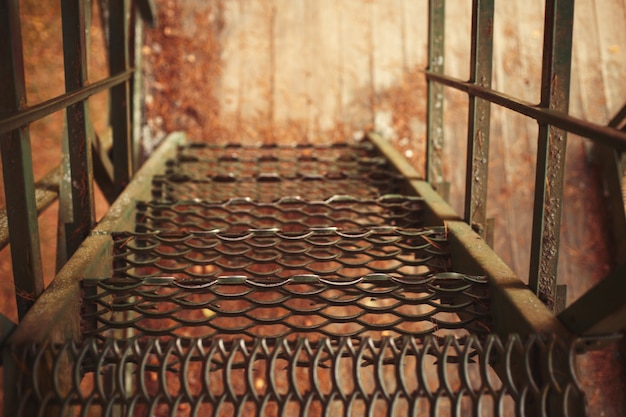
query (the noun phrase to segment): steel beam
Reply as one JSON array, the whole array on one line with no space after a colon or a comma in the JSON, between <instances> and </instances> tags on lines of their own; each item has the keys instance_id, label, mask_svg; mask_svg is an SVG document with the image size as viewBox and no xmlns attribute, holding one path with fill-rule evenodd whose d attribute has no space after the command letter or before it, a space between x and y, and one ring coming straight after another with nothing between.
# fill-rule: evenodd
<instances>
[{"instance_id":1,"label":"steel beam","mask_svg":"<svg viewBox=\"0 0 626 417\"><path fill-rule=\"evenodd\" d=\"M535 187L535 195L530 264L529 286L550 309L554 310L557 296L557 274L565 166L567 131L548 123L539 123L539 130ZM545 13L541 96L540 106L558 112L567 113L569 105L569 96L574 13L574 2L570 0L546 0Z\"/></svg>"},{"instance_id":2,"label":"steel beam","mask_svg":"<svg viewBox=\"0 0 626 417\"><path fill-rule=\"evenodd\" d=\"M65 224L65 251L67 258L71 257L83 240L87 237L95 222L95 211L93 182L92 153L91 149L93 133L90 126L88 103L86 99L66 107L66 114L70 175L71 205L71 221ZM62 4L62 21L66 92L77 91L84 87L88 82L87 59L87 18L86 13L91 13L86 8L84 0L64 0Z\"/></svg>"},{"instance_id":3,"label":"steel beam","mask_svg":"<svg viewBox=\"0 0 626 417\"><path fill-rule=\"evenodd\" d=\"M469 102L468 138L466 170L466 183L464 220L473 227L481 237L485 238L487 234L487 199L489 154L490 116L490 102L470 94ZM492 71L494 0L473 0L470 72L470 78L469 82L485 88L491 88Z\"/></svg>"},{"instance_id":4,"label":"steel beam","mask_svg":"<svg viewBox=\"0 0 626 417\"><path fill-rule=\"evenodd\" d=\"M18 110L13 113L9 116L0 120L0 135L7 133L19 128L28 126L32 122L43 118L76 103L82 101L91 96L110 89L113 87L129 80L133 73L134 69L130 68L128 70L105 79L93 83L78 90L68 93L59 96L35 105Z\"/></svg>"},{"instance_id":5,"label":"steel beam","mask_svg":"<svg viewBox=\"0 0 626 417\"><path fill-rule=\"evenodd\" d=\"M427 147L426 170L426 180L436 187L443 182L443 163L444 129L443 124L444 102L443 86L428 79L427 88L428 101L427 112ZM437 74L444 74L444 44L445 0L430 0L429 7L428 50L428 71Z\"/></svg>"},{"instance_id":6,"label":"steel beam","mask_svg":"<svg viewBox=\"0 0 626 417\"><path fill-rule=\"evenodd\" d=\"M113 152L114 182L116 193L119 194L128 184L133 174L131 130L131 106L129 81L127 81L111 88L110 99L110 121L113 138ZM110 73L115 74L127 71L130 67L129 63L128 24L128 0L123 0L109 2L109 63Z\"/></svg>"},{"instance_id":7,"label":"steel beam","mask_svg":"<svg viewBox=\"0 0 626 417\"><path fill-rule=\"evenodd\" d=\"M39 239L31 147L29 132L27 128L10 131L0 136L0 150L2 157L8 224L18 316L21 320L44 289L42 266ZM0 85L7 87L0 95L0 118L4 118L24 108L27 100L25 86L21 31L18 4L18 0L8 0L0 3Z\"/></svg>"}]
</instances>

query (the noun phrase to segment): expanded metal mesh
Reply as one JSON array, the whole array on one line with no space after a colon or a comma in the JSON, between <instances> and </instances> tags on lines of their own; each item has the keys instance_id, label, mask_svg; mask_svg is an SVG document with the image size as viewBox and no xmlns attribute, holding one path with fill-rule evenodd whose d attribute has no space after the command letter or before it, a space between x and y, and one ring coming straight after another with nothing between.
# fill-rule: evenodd
<instances>
[{"instance_id":1,"label":"expanded metal mesh","mask_svg":"<svg viewBox=\"0 0 626 417\"><path fill-rule=\"evenodd\" d=\"M167 162L166 174L154 177L152 191L154 200L173 201L196 199L219 202L234 198L250 198L260 202L272 202L283 196L298 196L311 200L324 200L336 195L350 195L363 198L375 198L385 194L401 194L404 188L405 179L382 158L374 153L374 148L370 143L340 144L329 146L304 145L295 147L291 146L268 145L257 147L234 145L227 147L200 143L195 143L180 148L176 159Z\"/></svg>"},{"instance_id":2,"label":"expanded metal mesh","mask_svg":"<svg viewBox=\"0 0 626 417\"><path fill-rule=\"evenodd\" d=\"M452 273L440 273L419 280L397 279L385 274L370 274L348 282L323 279L314 275L296 275L280 281L255 280L242 277L227 277L182 281L171 278L151 278L135 281L124 279L83 280L85 312L83 329L86 334L105 336L115 329L134 329L136 336L183 337L246 337L250 339L257 337L291 337L306 336L311 341L326 337L351 336L365 336L374 337L410 335L415 336L433 333L442 336L447 334L464 335L489 332L489 306L485 279Z\"/></svg>"},{"instance_id":3,"label":"expanded metal mesh","mask_svg":"<svg viewBox=\"0 0 626 417\"><path fill-rule=\"evenodd\" d=\"M17 415L145 416L361 416L365 415L450 416L579 416L585 405L573 370L575 346L536 336L503 340L491 334L491 316L487 279L450 271L451 262L445 227L423 227L423 199L402 195L406 182L368 143L327 145L258 146L191 144L179 148L178 154L152 182L153 201L137 203L135 232L113 232L113 277L82 280L81 341L13 347L11 364L17 375Z\"/></svg>"},{"instance_id":4,"label":"expanded metal mesh","mask_svg":"<svg viewBox=\"0 0 626 417\"><path fill-rule=\"evenodd\" d=\"M296 232L283 232L277 229L251 229L242 233L228 233L218 230L179 232L113 233L114 249L114 277L141 278L169 275L179 278L217 277L221 275L240 275L253 278L263 278L269 283L286 279L298 274L314 274L324 278L350 282L354 279L374 273L382 273L408 281L434 273L448 271L450 261L445 229L441 227L422 229L402 229L394 227L378 227L353 231L342 231L334 227L328 227Z\"/></svg>"},{"instance_id":5,"label":"expanded metal mesh","mask_svg":"<svg viewBox=\"0 0 626 417\"><path fill-rule=\"evenodd\" d=\"M210 159L201 159L197 156L187 155L179 155L176 159L166 162L166 174L171 175L179 174L186 175L195 179L230 174L240 177L246 177L257 176L262 173L276 173L282 177L293 178L304 175L320 174L325 175L337 175L341 174L349 176L361 175L369 171L385 172L394 170L385 158L377 157L358 157L354 155L345 155L334 158L325 158L309 155L281 159L274 155L261 155L251 159L245 159L236 154L221 153Z\"/></svg>"},{"instance_id":6,"label":"expanded metal mesh","mask_svg":"<svg viewBox=\"0 0 626 417\"><path fill-rule=\"evenodd\" d=\"M234 232L243 232L249 229L262 228L277 228L286 232L333 226L343 229L359 229L384 225L391 225L406 228L418 228L423 226L423 202L422 198L397 195L387 195L374 199L361 199L344 195L336 195L324 201L313 201L297 197L284 197L272 203L263 203L247 198L230 199L224 202L214 203L204 201L148 202L140 202L137 206L136 226L138 231L175 230L183 231L192 230L211 230L217 228Z\"/></svg>"},{"instance_id":7,"label":"expanded metal mesh","mask_svg":"<svg viewBox=\"0 0 626 417\"><path fill-rule=\"evenodd\" d=\"M183 145L178 148L177 159L189 161L208 161L221 159L227 161L234 158L243 161L284 160L301 163L314 160L319 161L350 161L356 158L378 157L377 149L372 143L365 141L359 142L338 142L327 145L323 144L307 143L292 145L275 143L258 145L246 145L235 143L229 143L225 145L201 142L194 142Z\"/></svg>"},{"instance_id":8,"label":"expanded metal mesh","mask_svg":"<svg viewBox=\"0 0 626 417\"><path fill-rule=\"evenodd\" d=\"M378 173L367 173L360 176L347 176L343 174L306 175L290 178L273 173L266 173L253 177L247 177L239 178L234 175L216 175L212 177L194 179L186 175L171 175L155 176L153 180L152 195L155 200L176 201L180 200L197 199L213 201L224 201L231 198L250 198L263 202L271 202L282 196L298 196L313 200L323 200L338 194L345 194L365 198L374 198L386 194L401 194L404 187L404 180L396 174L382 172Z\"/></svg>"},{"instance_id":9,"label":"expanded metal mesh","mask_svg":"<svg viewBox=\"0 0 626 417\"><path fill-rule=\"evenodd\" d=\"M214 339L123 340L87 338L79 343L21 347L12 352L17 361L35 366L20 368L18 380L19 415L70 415L197 416L323 416L405 415L416 416L576 416L583 406L583 397L572 365L575 345L562 345L552 339L511 337L506 340L490 335L483 338L474 337L416 338L324 338L314 342L303 338L290 341L279 338L258 338L252 341Z\"/></svg>"}]
</instances>

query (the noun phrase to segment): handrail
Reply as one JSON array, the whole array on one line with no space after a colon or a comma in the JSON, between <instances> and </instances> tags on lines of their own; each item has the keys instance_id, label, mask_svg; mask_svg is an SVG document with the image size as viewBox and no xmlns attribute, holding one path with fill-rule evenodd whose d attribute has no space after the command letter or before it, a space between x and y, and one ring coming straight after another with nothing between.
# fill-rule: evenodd
<instances>
[{"instance_id":1,"label":"handrail","mask_svg":"<svg viewBox=\"0 0 626 417\"><path fill-rule=\"evenodd\" d=\"M1 135L26 126L31 123L72 105L80 102L94 95L130 80L135 70L133 67L129 69L113 76L103 79L77 90L67 93L61 95L48 100L26 108L6 118L0 120L0 135Z\"/></svg>"},{"instance_id":2,"label":"handrail","mask_svg":"<svg viewBox=\"0 0 626 417\"><path fill-rule=\"evenodd\" d=\"M61 14L65 84L65 93L32 106L27 106L19 1L9 0L0 3L0 83L2 90L0 101L0 142L7 199L5 215L0 215L0 249L5 246L8 238L11 249L18 315L20 321L44 289L37 215L53 201L60 197L60 209L66 215L59 227L57 256L59 267L76 251L95 225L93 145L95 138L88 111L87 98L108 90L115 105L110 108L110 122L112 134L114 169L111 190L106 196L111 200L127 185L134 172L132 114L133 110L130 85L139 66L129 54L129 34L135 34L129 26L141 24L137 16L145 17L151 23L155 23L154 3L149 0L125 0L106 2L108 9L101 12L108 17L108 40L106 50L108 56L110 76L92 83L89 82L87 58L91 0L68 0L61 3ZM45 182L53 182L54 191L40 191L34 181L29 126L33 122L65 108L65 151L67 159L63 165L63 175L59 168L44 178ZM95 152L95 158L101 158L107 152ZM137 7L140 13L129 13L132 7ZM101 167L100 161L96 161L96 168Z\"/></svg>"},{"instance_id":3,"label":"handrail","mask_svg":"<svg viewBox=\"0 0 626 417\"><path fill-rule=\"evenodd\" d=\"M626 133L614 127L600 125L574 117L562 112L551 110L542 106L518 99L509 95L453 77L428 71L423 71L427 79L462 91L472 96L478 97L534 119L539 123L551 125L601 144L613 147L622 151L626 151Z\"/></svg>"},{"instance_id":4,"label":"handrail","mask_svg":"<svg viewBox=\"0 0 626 417\"><path fill-rule=\"evenodd\" d=\"M488 222L484 215L487 204L486 188L489 158L485 157L489 144L489 104L493 103L535 120L539 125L534 204L529 286L552 311L564 308L564 288L557 285L557 273L565 166L565 152L568 133L576 134L617 151L626 152L626 131L615 123L604 126L568 115L574 11L574 1L546 0L545 10L541 91L541 101L537 105L492 89L491 79L494 0L472 0L472 11L470 79L466 81L444 74L444 66L445 0L429 0L429 58L428 67L423 71L428 87L426 180L436 188L444 182L442 175L444 86L467 93L469 99L468 152L465 191L465 219L484 239ZM626 107L619 112L617 117L626 117Z\"/></svg>"}]
</instances>

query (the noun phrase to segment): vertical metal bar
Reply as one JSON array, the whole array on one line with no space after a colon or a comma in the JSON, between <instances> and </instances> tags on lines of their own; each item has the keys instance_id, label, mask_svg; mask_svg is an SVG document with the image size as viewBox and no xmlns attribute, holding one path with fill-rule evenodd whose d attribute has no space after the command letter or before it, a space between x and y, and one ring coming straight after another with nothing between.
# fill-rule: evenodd
<instances>
[{"instance_id":1,"label":"vertical metal bar","mask_svg":"<svg viewBox=\"0 0 626 417\"><path fill-rule=\"evenodd\" d=\"M132 127L131 141L132 145L132 165L136 170L140 165L140 143L143 101L141 92L142 90L142 71L137 69L132 77L129 90L131 95L132 111L131 123ZM142 53L141 53L143 38L143 20L140 13L141 7L140 2L131 4L131 14L129 42L130 47L129 54L131 61L130 66L134 68L141 68Z\"/></svg>"},{"instance_id":2,"label":"vertical metal bar","mask_svg":"<svg viewBox=\"0 0 626 417\"><path fill-rule=\"evenodd\" d=\"M560 233L566 148L566 132L547 124L539 124L539 131L535 189L535 193L529 286L550 309L554 309L557 295L557 273ZM571 64L574 0L546 0L541 97L540 106L555 111L568 112Z\"/></svg>"},{"instance_id":3,"label":"vertical metal bar","mask_svg":"<svg viewBox=\"0 0 626 417\"><path fill-rule=\"evenodd\" d=\"M31 148L29 132L27 127L0 136L0 150L2 157L7 213L18 316L21 320L44 288L39 238ZM18 0L7 0L0 3L0 84L3 88L0 98L0 118L9 116L26 107L26 96L21 31L18 4Z\"/></svg>"},{"instance_id":4,"label":"vertical metal bar","mask_svg":"<svg viewBox=\"0 0 626 417\"><path fill-rule=\"evenodd\" d=\"M490 121L490 102L470 95L469 102L468 139L466 173L465 211L464 218L474 229L478 234L485 238L487 231L487 220L486 215L487 197ZM492 70L494 0L473 0L472 13L472 28L470 70L470 82L485 88L491 88Z\"/></svg>"},{"instance_id":5,"label":"vertical metal bar","mask_svg":"<svg viewBox=\"0 0 626 417\"><path fill-rule=\"evenodd\" d=\"M112 88L110 98L110 112L113 141L114 184L117 195L121 192L129 182L133 174L130 113L131 109L129 82L125 82ZM127 0L119 0L117 1L109 1L109 64L110 74L113 75L125 71L129 68L129 64Z\"/></svg>"},{"instance_id":6,"label":"vertical metal bar","mask_svg":"<svg viewBox=\"0 0 626 417\"><path fill-rule=\"evenodd\" d=\"M428 98L427 117L427 143L426 176L427 181L435 187L443 182L443 170L442 155L444 143L443 117L444 105L443 84L428 80L427 89ZM444 44L445 22L445 0L429 0L428 59L429 59L428 70L432 72L443 74L444 70Z\"/></svg>"},{"instance_id":7,"label":"vertical metal bar","mask_svg":"<svg viewBox=\"0 0 626 417\"><path fill-rule=\"evenodd\" d=\"M95 222L95 216L90 125L88 111L88 102L85 100L69 106L66 110L67 131L68 135L71 195L72 221L65 227L66 256L70 257L90 232ZM63 0L62 5L62 19L65 77L66 92L75 91L85 86L88 82L87 59L86 17L85 0Z\"/></svg>"}]
</instances>

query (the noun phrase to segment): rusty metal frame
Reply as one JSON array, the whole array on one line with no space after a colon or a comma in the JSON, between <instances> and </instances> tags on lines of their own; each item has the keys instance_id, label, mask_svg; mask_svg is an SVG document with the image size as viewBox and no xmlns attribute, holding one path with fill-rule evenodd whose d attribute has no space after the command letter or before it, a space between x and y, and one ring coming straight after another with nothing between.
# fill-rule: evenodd
<instances>
[{"instance_id":1,"label":"rusty metal frame","mask_svg":"<svg viewBox=\"0 0 626 417\"><path fill-rule=\"evenodd\" d=\"M115 274L111 258L115 250L111 238L115 231L131 229L135 223L136 210L133 203L138 199L150 199L149 183L155 175L161 174L169 168L163 163L174 152L184 139L182 135L174 135L151 157L111 209L107 215L55 279L12 335L5 365L6 381L12 381L4 398L12 398L5 408L6 415L24 415L29 411L50 407L54 410L73 405L79 408L93 405L73 396L65 396L64 392L74 392L79 384L82 370L93 372L93 363L122 364L115 373L121 378L128 370L123 363L140 363L126 354L131 352L124 345L127 338L98 340L88 337L90 324L80 317L98 318L99 314L88 303L108 294L91 291L81 294L81 283L119 284L119 278L86 281L84 277L109 277ZM522 333L522 340L540 340L545 334L566 345L577 344L572 335L519 279L503 263L465 221L455 215L449 205L442 200L427 182L418 179L414 168L388 143L374 134L369 139L409 182L407 192L421 195L424 199L426 222L445 226L452 251L456 251L452 269L460 271L472 271L487 278L490 289L495 330L507 340L509 333ZM524 352L525 368L516 369L508 363L502 365L504 370L493 368L506 381L514 380L527 371L542 384L554 381L537 374L535 359L543 360L543 355L536 356L534 348ZM108 354L94 363L91 356L73 355L85 347L96 355L100 352L103 343L106 353L112 344L120 343L120 349L114 348L115 352L125 352L119 360ZM32 395L30 383L38 393L39 387L48 388L51 384L60 395L60 403L54 398L41 402ZM551 412L564 406L556 399L549 404L535 403L539 415L559 415ZM35 353L38 366L12 373L17 363L31 363L30 353ZM249 283L240 276L222 276L223 284L232 286ZM205 339L197 343L231 346L222 333L219 337ZM193 280L177 284L195 292L195 284L203 288L208 282ZM166 277L151 277L144 282L148 285L161 285L163 280L173 281ZM295 278L299 285L312 282L318 278L306 274ZM257 338L251 343L270 346L283 339L273 338L269 343ZM128 372L132 384L135 374L140 378L137 386L141 386L145 369L139 374ZM11 390L20 389L25 383L27 395L12 395ZM571 368L562 368L559 362L559 369L571 369L572 357L565 354L563 363ZM183 346L186 342L178 337L166 346ZM466 339L446 338L443 346L448 346L456 340ZM94 375L104 380L108 374L99 370ZM255 232L263 235L277 231L259 229ZM387 278L377 274L368 278L379 280ZM115 307L103 301L103 310ZM575 416L584 410L583 406L575 408ZM255 354L249 354L250 360L261 359ZM263 287L252 280L255 290ZM144 294L150 297L152 293L149 288ZM550 360L549 376L554 363ZM125 251L129 246L120 241ZM395 343L384 338L382 343ZM427 335L425 341L427 347L430 343ZM226 382L236 377L226 376ZM191 399L199 408L201 403ZM192 346L201 346L192 340ZM225 370L231 376L232 368ZM226 400L239 401L239 397ZM121 298L122 306L128 304ZM318 233L327 233L319 228ZM323 348L322 353L331 351ZM237 328L234 333L241 334Z\"/></svg>"},{"instance_id":2,"label":"rusty metal frame","mask_svg":"<svg viewBox=\"0 0 626 417\"><path fill-rule=\"evenodd\" d=\"M466 191L465 220L484 236L485 217L478 209L484 209L481 188L476 186L478 181L486 190L488 161L487 151L477 152L483 138L476 132L489 130L488 113L484 113L483 126L476 126L477 105L485 106L485 111L490 104L499 105L535 120L539 125L533 232L529 286L552 312L564 308L565 287L557 286L557 275L566 138L568 132L590 139L594 142L622 152L626 150L626 131L613 125L603 126L573 117L568 114L569 85L570 81L574 0L546 0L545 15L541 96L540 103L534 104L491 89L488 79L491 64L489 31L492 26L492 1L477 0L473 3L472 48L470 79L466 81L443 74L443 62L439 60L433 66L433 57L443 57L442 46L432 41L443 36L444 30L441 18L431 12L429 52L429 67L424 72L430 92L445 86L468 93L470 101ZM441 119L439 96L429 93L427 121ZM428 125L428 145L439 143L439 131L432 125ZM458 252L470 254L475 243L468 233ZM593 306L600 313L596 319L613 314L615 307ZM481 263L477 260L486 258L483 249L470 255L470 264ZM517 313L521 318L537 313L518 304ZM434 179L428 169L427 181L435 188L441 182L441 178ZM431 10L438 10L444 7L442 1L431 0ZM508 284L494 286L495 295L501 291L507 299L511 295L502 289ZM584 333L594 325L569 327ZM617 320L609 328L616 331L625 324ZM455 221L451 224L451 231L466 228ZM427 168L438 165L441 161L427 161ZM439 158L439 154L428 152L428 158ZM428 187L422 183L419 188L429 193ZM480 78L479 71L483 71L484 78ZM445 209L444 216L451 214ZM496 260L487 262L492 266ZM603 291L599 288L593 292Z\"/></svg>"},{"instance_id":3,"label":"rusty metal frame","mask_svg":"<svg viewBox=\"0 0 626 417\"><path fill-rule=\"evenodd\" d=\"M565 168L567 133L564 129L556 127L549 123L539 123L532 238L529 282L529 286L550 309L554 310L557 303L557 274ZM570 79L574 12L574 1L548 0L546 3L540 107L559 112L567 113L569 106Z\"/></svg>"},{"instance_id":4,"label":"rusty metal frame","mask_svg":"<svg viewBox=\"0 0 626 417\"><path fill-rule=\"evenodd\" d=\"M419 180L417 172L391 145L376 134L370 134L367 139L389 160L408 183L407 192L423 197L425 204L425 221L432 225L442 225L446 229L452 254L452 269L462 274L486 276L490 287L493 328L498 334L552 335L564 343L573 342L576 335L604 333L620 330L626 319L626 305L619 295L624 293L623 268L616 271L574 305L556 317L551 310L555 303L556 264L543 254L545 235L559 229L557 224L545 225L546 216L559 214L559 184L552 184L548 174L554 172L558 182L562 182L562 158L554 157L564 150L565 132L588 132L587 136L620 149L626 149L626 134L616 129L599 126L566 115L571 46L571 17L573 2L547 0L545 51L541 103L535 106L490 90L493 0L474 0L473 6L471 79L467 82L443 75L443 34L444 0L431 0L430 16L431 20L428 80L429 96L427 181ZM120 73L112 93L120 107L114 111L113 135L116 186L118 191L128 184L103 220L88 236L11 335L11 346L34 344L49 346L80 340L85 334L80 321L82 304L81 283L85 276L107 277L112 275L112 232L129 230L135 224L135 203L137 199L150 200L152 179L167 169L163 162L185 141L182 134L172 134L134 177L131 149L130 86L129 51L123 35L128 29L126 2L111 1L110 15L116 22L109 27L117 36L109 39L117 57L111 60L111 71ZM540 272L535 286L540 296L529 289L494 252L484 240L488 152L489 109L492 103L499 104L535 119L540 125L540 169L537 176L536 220L535 232L537 268ZM442 184L441 153L443 145L443 85L466 91L470 96L466 203L464 217L459 217L434 189ZM81 70L67 87L76 90L67 118L73 118L70 133L74 140L88 148L89 137L84 100L89 96L86 73ZM10 116L0 123L13 140L29 146L27 125L35 113L27 109L20 113L21 97L18 87ZM67 378L54 362L41 362L36 371L41 381L52 375L59 379ZM17 406L14 386L5 383L5 415L15 415ZM78 20L78 33L82 32L80 19L82 0L73 0L63 12ZM74 156L79 170L91 171L88 151ZM93 204L88 198L74 203L89 216ZM68 59L80 68L84 63L84 50ZM10 382L17 363L5 362L5 374ZM596 308L608 290L614 297L602 308ZM37 110L46 111L68 100L67 96ZM563 50L556 46L559 36L569 36ZM583 323L578 319L592 306L595 310ZM557 205L553 194L546 196L546 188L557 188ZM30 153L28 149L19 156L27 166ZM33 190L32 179L21 187L28 192ZM28 196L30 209L36 208L34 197ZM11 11L17 16L17 0L13 0ZM21 123L12 130L5 127L11 124ZM564 75L559 84L551 81ZM0 7L0 24L4 16ZM2 145L10 142L3 137Z\"/></svg>"},{"instance_id":5,"label":"rusty metal frame","mask_svg":"<svg viewBox=\"0 0 626 417\"><path fill-rule=\"evenodd\" d=\"M453 270L461 273L484 275L489 279L494 331L502 335L513 333L525 335L534 334L555 334L567 341L574 336L566 329L554 315L482 239L426 181L413 179L408 182L414 193L424 198L425 208L425 223L433 225L446 225L451 247ZM417 172L392 145L375 133L370 133L368 137L379 149L395 166L401 174L407 178L418 178Z\"/></svg>"},{"instance_id":6,"label":"rusty metal frame","mask_svg":"<svg viewBox=\"0 0 626 417\"><path fill-rule=\"evenodd\" d=\"M87 72L87 46L86 31L90 23L91 0L69 0L62 3L62 19L66 93L33 106L28 106L26 97L21 33L18 0L8 0L0 5L1 42L0 47L0 83L4 88L0 100L0 135L7 202L6 210L0 210L0 249L10 243L15 280L18 315L20 320L44 289L38 233L37 216L66 190L60 186L61 167L57 168L35 185L33 176L29 124L60 110L66 110L69 170L67 210L71 215L64 228L60 251L70 257L88 235L95 223L93 190L94 170L92 166L92 145L94 134L88 112L87 99L94 94L109 90L117 105L112 106L110 122L113 127L113 152L116 163L115 182L117 195L128 182L133 173L133 149L131 131L131 115L130 81L136 71L128 57L130 0L109 2L109 47L110 77L94 82L90 81ZM131 5L140 8L139 15L155 23L154 3L147 0L138 0ZM106 155L100 151L95 155ZM109 199L115 197L109 192Z\"/></svg>"},{"instance_id":7,"label":"rusty metal frame","mask_svg":"<svg viewBox=\"0 0 626 417\"><path fill-rule=\"evenodd\" d=\"M485 239L487 232L487 208L488 170L490 123L490 101L470 95L469 104L468 139L466 173L466 187L464 219ZM491 88L493 45L493 34L494 0L474 0L473 5L470 69L470 82L486 88Z\"/></svg>"},{"instance_id":8,"label":"rusty metal frame","mask_svg":"<svg viewBox=\"0 0 626 417\"><path fill-rule=\"evenodd\" d=\"M86 276L108 276L112 273L110 260L112 247L111 232L126 230L134 224L135 216L134 201L138 198L149 199L150 191L149 185L153 176L163 172L165 168L162 162L173 154L177 147L184 142L184 134L177 133L169 135L154 153L153 157L144 164L107 213L57 275L52 283L44 292L11 334L10 341L11 345L61 343L80 340L82 336L80 315L81 305L81 280ZM17 415L18 397L14 383L17 372L16 365L5 349L3 369L5 381L4 390L4 415ZM56 371L43 365L41 371L42 378L46 379L46 371L51 375Z\"/></svg>"},{"instance_id":9,"label":"rusty metal frame","mask_svg":"<svg viewBox=\"0 0 626 417\"><path fill-rule=\"evenodd\" d=\"M95 221L95 210L91 146L93 133L90 128L90 120L88 103L85 99L66 107L66 120L69 157L71 197L71 221L65 224L65 252L68 258L73 254L92 228ZM92 3L81 0L62 1L62 19L65 84L67 92L75 91L85 86L88 81L87 56L88 46L86 37L88 8Z\"/></svg>"},{"instance_id":10,"label":"rusty metal frame","mask_svg":"<svg viewBox=\"0 0 626 417\"><path fill-rule=\"evenodd\" d=\"M444 98L442 85L429 79L427 83L428 106L427 119L427 139L426 178L431 184L438 186L443 183L443 169L442 154L444 143L443 112ZM444 46L445 0L430 0L429 4L428 65L429 72L442 75L444 71Z\"/></svg>"},{"instance_id":11,"label":"rusty metal frame","mask_svg":"<svg viewBox=\"0 0 626 417\"><path fill-rule=\"evenodd\" d=\"M11 251L18 315L21 319L44 289L41 255L40 250L32 162L30 137L28 129L16 129L11 131L1 133L0 140L7 207L8 230L11 235ZM26 92L18 0L11 0L0 3L0 85L6 86L0 96L0 118L4 118L26 107Z\"/></svg>"}]
</instances>

